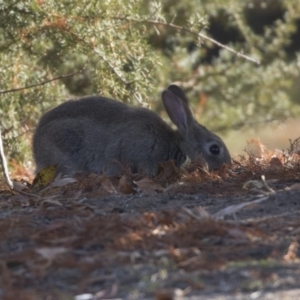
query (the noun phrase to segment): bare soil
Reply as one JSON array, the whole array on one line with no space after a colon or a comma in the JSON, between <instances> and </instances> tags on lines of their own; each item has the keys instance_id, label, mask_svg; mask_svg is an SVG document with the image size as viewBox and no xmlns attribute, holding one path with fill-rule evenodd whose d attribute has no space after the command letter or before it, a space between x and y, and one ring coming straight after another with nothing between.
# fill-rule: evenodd
<instances>
[{"instance_id":1,"label":"bare soil","mask_svg":"<svg viewBox=\"0 0 300 300\"><path fill-rule=\"evenodd\" d=\"M3 188L0 194L0 299L79 299L227 299L300 299L300 247L300 160L287 164L273 158L261 164L250 158L246 161L235 163L232 167L211 173L195 168L184 174L168 167L155 179L125 175L120 178L108 178L103 175L93 175L68 182L64 179L57 180L58 184L35 192L30 188L14 191Z\"/></svg>"}]
</instances>

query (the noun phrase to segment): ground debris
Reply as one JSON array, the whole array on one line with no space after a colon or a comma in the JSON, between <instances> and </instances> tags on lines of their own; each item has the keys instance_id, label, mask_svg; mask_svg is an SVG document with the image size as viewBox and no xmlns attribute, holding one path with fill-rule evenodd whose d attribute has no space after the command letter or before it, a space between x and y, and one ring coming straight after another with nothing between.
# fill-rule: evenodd
<instances>
[{"instance_id":1,"label":"ground debris","mask_svg":"<svg viewBox=\"0 0 300 300\"><path fill-rule=\"evenodd\" d=\"M141 174L131 174L128 170L120 177L108 177L104 174L78 175L74 177L59 177L37 189L32 188L28 182L23 189L11 190L3 186L0 192L0 299L147 299L178 299L195 295L208 299L213 295L220 295L241 293L266 292L271 290L296 288L300 279L299 243L300 237L300 196L299 192L300 172L299 153L295 143L291 151L268 151L255 139L251 152L218 171L208 172L201 162L189 165L184 171L176 168L173 162L161 164L157 178L149 178Z\"/></svg>"}]
</instances>

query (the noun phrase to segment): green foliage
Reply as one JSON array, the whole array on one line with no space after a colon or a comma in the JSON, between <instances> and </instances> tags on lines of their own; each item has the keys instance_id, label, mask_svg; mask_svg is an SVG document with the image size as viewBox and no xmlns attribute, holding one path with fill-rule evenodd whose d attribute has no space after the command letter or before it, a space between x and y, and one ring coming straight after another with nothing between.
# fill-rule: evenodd
<instances>
[{"instance_id":1,"label":"green foliage","mask_svg":"<svg viewBox=\"0 0 300 300\"><path fill-rule=\"evenodd\" d=\"M261 64L257 65L236 55L216 46L209 41L201 39L201 46L195 36L185 32L179 35L171 27L164 31L160 40L164 41L164 54L163 71L160 75L160 80L165 86L170 81L176 81L188 91L191 99L201 106L201 98L206 100L199 120L210 128L224 130L231 128L239 128L245 125L253 126L257 124L262 124L266 121L275 120L281 121L288 117L300 115L298 96L299 92L299 57L296 53L300 48L296 33L300 30L299 22L300 2L296 0L288 1L273 0L265 1L254 0L242 1L235 0L227 1L212 0L206 1L189 1L187 5L180 1L164 0L163 11L180 12L185 9L184 13L178 13L174 19L169 17L168 21L188 27L191 16L199 15L198 20L205 24L206 18L209 25L201 32L210 36L234 49L259 60ZM273 21L268 16L268 11L272 16L277 13ZM261 20L256 17L261 12Z\"/></svg>"},{"instance_id":2,"label":"green foliage","mask_svg":"<svg viewBox=\"0 0 300 300\"><path fill-rule=\"evenodd\" d=\"M153 85L150 73L157 63L155 54L148 45L145 38L143 28L134 26L126 17L137 17L141 9L142 1L123 0L89 1L15 1L0 2L0 38L1 60L0 76L5 79L0 81L0 90L7 90L39 83L66 74L82 70L75 75L32 88L1 95L1 126L6 133L4 137L11 156L20 155L24 149L10 147L22 145L21 139L14 143L14 138L19 137L23 130L32 129L42 112L70 97L70 94L79 95L97 93L133 102L145 102L146 95L150 94Z\"/></svg>"},{"instance_id":3,"label":"green foliage","mask_svg":"<svg viewBox=\"0 0 300 300\"><path fill-rule=\"evenodd\" d=\"M300 2L296 0L285 1L277 0L243 0L192 0L188 1L174 0L149 1L137 0L64 0L60 1L26 0L0 0L0 92L27 86L33 87L8 93L0 93L0 125L3 132L6 151L10 157L28 161L29 138L38 119L43 112L70 97L91 94L100 94L138 105L144 105L158 98L160 91L172 82L176 82L187 91L201 122L211 129L224 130L249 125L261 124L265 121L299 115L299 68ZM209 36L235 50L261 61L260 66L219 47L202 37L198 33Z\"/></svg>"}]
</instances>

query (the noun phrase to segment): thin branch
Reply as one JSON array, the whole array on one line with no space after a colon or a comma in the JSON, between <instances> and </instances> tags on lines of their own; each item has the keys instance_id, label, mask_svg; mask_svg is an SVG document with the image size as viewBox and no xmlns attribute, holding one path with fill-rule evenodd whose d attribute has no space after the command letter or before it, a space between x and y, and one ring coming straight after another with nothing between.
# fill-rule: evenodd
<instances>
[{"instance_id":1,"label":"thin branch","mask_svg":"<svg viewBox=\"0 0 300 300\"><path fill-rule=\"evenodd\" d=\"M122 83L126 86L127 86L134 82L133 81L129 82L126 81L117 70L104 56L99 53L99 51L94 50L95 53L99 56L101 60L103 60L114 74L119 78Z\"/></svg>"},{"instance_id":2,"label":"thin branch","mask_svg":"<svg viewBox=\"0 0 300 300\"><path fill-rule=\"evenodd\" d=\"M184 27L179 26L172 23L168 23L159 21L145 20L140 20L133 18L125 18L129 21L132 21L142 23L148 23L154 25L160 25L165 26L176 29L176 30L186 32L199 37L205 40L209 41L218 46L222 48L223 48L239 57L243 58L254 63L259 64L261 62L240 52L238 52L231 48L219 42L214 39L207 36L203 34Z\"/></svg>"},{"instance_id":3,"label":"thin branch","mask_svg":"<svg viewBox=\"0 0 300 300\"><path fill-rule=\"evenodd\" d=\"M19 88L15 88L7 90L0 91L0 95L23 90L39 86L41 86L54 81L70 77L82 73L86 68L88 64L88 60L81 69L77 71L68 74L64 74L54 78L37 83L32 85L24 86ZM134 81L127 82L126 80L122 78L122 77L110 62L97 52L93 51L99 56L99 60L96 62L96 66L100 60L103 60L111 70L122 82L125 86L127 86L133 83Z\"/></svg>"},{"instance_id":4,"label":"thin branch","mask_svg":"<svg viewBox=\"0 0 300 300\"><path fill-rule=\"evenodd\" d=\"M278 118L271 118L273 119L268 119L253 121L246 122L242 121L231 125L232 126L222 126L216 127L215 126L214 131L220 132L228 130L228 129L237 130L243 127L248 126L255 126L259 124L263 124L275 122L282 121L282 119Z\"/></svg>"},{"instance_id":5,"label":"thin branch","mask_svg":"<svg viewBox=\"0 0 300 300\"><path fill-rule=\"evenodd\" d=\"M10 179L8 169L6 160L4 152L2 139L1 128L0 129L0 158L3 171L4 177L10 189L13 189L13 183Z\"/></svg>"},{"instance_id":6,"label":"thin branch","mask_svg":"<svg viewBox=\"0 0 300 300\"><path fill-rule=\"evenodd\" d=\"M82 73L86 68L88 63L88 60L81 69L77 71L71 73L58 76L48 80L42 81L38 83L31 85L26 86L18 88L14 88L9 90L0 91L0 95L9 93L23 90L39 86L44 85L51 82L62 79L74 76L75 75Z\"/></svg>"}]
</instances>

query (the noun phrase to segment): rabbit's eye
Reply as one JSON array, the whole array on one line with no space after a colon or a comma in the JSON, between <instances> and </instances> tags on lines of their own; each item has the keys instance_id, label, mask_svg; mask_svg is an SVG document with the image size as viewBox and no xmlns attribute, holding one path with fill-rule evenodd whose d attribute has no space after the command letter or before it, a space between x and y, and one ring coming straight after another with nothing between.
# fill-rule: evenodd
<instances>
[{"instance_id":1,"label":"rabbit's eye","mask_svg":"<svg viewBox=\"0 0 300 300\"><path fill-rule=\"evenodd\" d=\"M218 145L214 144L215 145L210 146L209 151L210 149L211 154L215 155L219 155L220 153L220 147Z\"/></svg>"}]
</instances>

